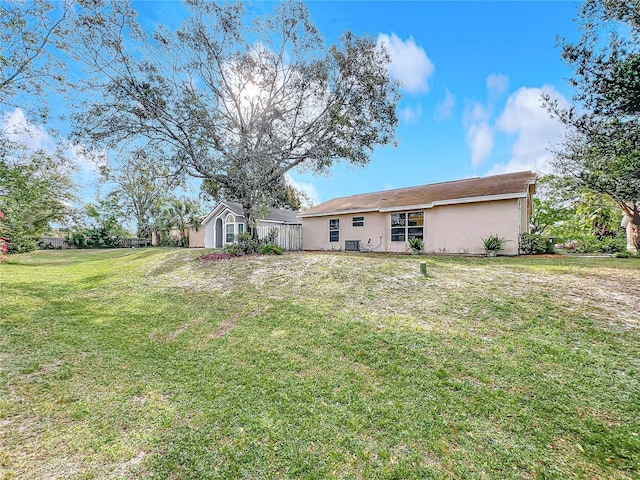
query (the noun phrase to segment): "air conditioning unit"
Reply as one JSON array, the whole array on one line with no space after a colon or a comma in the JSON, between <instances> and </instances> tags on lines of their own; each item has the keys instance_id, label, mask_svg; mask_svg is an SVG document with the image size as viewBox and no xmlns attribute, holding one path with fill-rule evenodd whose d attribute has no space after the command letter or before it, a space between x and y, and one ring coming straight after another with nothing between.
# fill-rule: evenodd
<instances>
[{"instance_id":1,"label":"air conditioning unit","mask_svg":"<svg viewBox=\"0 0 640 480\"><path fill-rule=\"evenodd\" d=\"M360 240L346 240L345 243L345 251L359 251L360 249Z\"/></svg>"}]
</instances>

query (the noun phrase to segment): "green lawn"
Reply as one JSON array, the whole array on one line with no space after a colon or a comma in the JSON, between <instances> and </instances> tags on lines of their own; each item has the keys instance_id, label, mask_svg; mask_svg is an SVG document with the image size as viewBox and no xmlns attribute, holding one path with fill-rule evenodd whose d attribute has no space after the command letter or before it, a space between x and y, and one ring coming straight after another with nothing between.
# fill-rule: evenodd
<instances>
[{"instance_id":1,"label":"green lawn","mask_svg":"<svg viewBox=\"0 0 640 480\"><path fill-rule=\"evenodd\" d=\"M362 254L301 253L200 263L197 251L158 249L108 251L41 251L14 257L0 267L0 478L67 479L111 478L234 479L293 478L398 479L423 478L640 478L640 261L634 259L421 257ZM429 277L418 276L418 260L427 260Z\"/></svg>"}]
</instances>

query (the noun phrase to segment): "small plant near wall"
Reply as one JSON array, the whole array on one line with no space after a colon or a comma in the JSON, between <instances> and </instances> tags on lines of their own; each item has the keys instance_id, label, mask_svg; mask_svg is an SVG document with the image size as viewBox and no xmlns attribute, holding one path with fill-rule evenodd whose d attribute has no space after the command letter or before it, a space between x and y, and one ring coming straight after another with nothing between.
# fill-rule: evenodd
<instances>
[{"instance_id":1,"label":"small plant near wall","mask_svg":"<svg viewBox=\"0 0 640 480\"><path fill-rule=\"evenodd\" d=\"M485 251L488 257L495 257L500 250L502 250L503 246L506 241L504 238L494 234L492 234L486 238L482 238Z\"/></svg>"},{"instance_id":2,"label":"small plant near wall","mask_svg":"<svg viewBox=\"0 0 640 480\"><path fill-rule=\"evenodd\" d=\"M422 252L424 248L424 242L422 239L418 238L412 238L408 240L409 247L411 248L411 252L415 254Z\"/></svg>"}]
</instances>

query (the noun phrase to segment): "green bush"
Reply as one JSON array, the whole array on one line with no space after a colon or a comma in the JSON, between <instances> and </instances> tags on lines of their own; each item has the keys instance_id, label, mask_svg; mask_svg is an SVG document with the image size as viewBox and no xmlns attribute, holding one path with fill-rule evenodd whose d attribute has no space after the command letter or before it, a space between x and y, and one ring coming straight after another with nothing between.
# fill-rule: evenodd
<instances>
[{"instance_id":1,"label":"green bush","mask_svg":"<svg viewBox=\"0 0 640 480\"><path fill-rule=\"evenodd\" d=\"M606 238L601 241L599 248L602 253L617 253L626 251L627 242L625 238L621 236L617 236L612 238Z\"/></svg>"},{"instance_id":2,"label":"green bush","mask_svg":"<svg viewBox=\"0 0 640 480\"><path fill-rule=\"evenodd\" d=\"M237 243L232 243L234 244L229 244L225 245L222 249L223 253L229 254L235 256L240 256L244 254L244 253L241 246Z\"/></svg>"},{"instance_id":3,"label":"green bush","mask_svg":"<svg viewBox=\"0 0 640 480\"><path fill-rule=\"evenodd\" d=\"M576 246L574 251L577 253L605 253L610 254L625 251L626 249L626 240L623 236L608 237L601 240L593 236L589 235L576 239Z\"/></svg>"},{"instance_id":4,"label":"green bush","mask_svg":"<svg viewBox=\"0 0 640 480\"><path fill-rule=\"evenodd\" d=\"M551 253L555 253L554 246L552 240L539 234L523 233L520 236L520 243L519 248L521 253L529 255Z\"/></svg>"},{"instance_id":5,"label":"green bush","mask_svg":"<svg viewBox=\"0 0 640 480\"><path fill-rule=\"evenodd\" d=\"M504 238L494 234L492 234L486 238L482 238L484 248L488 252L496 252L502 249L504 244L506 241Z\"/></svg>"},{"instance_id":6,"label":"green bush","mask_svg":"<svg viewBox=\"0 0 640 480\"><path fill-rule=\"evenodd\" d=\"M12 254L27 253L36 250L38 246L37 240L33 238L28 236L19 235L15 235L7 240L7 253Z\"/></svg>"},{"instance_id":7,"label":"green bush","mask_svg":"<svg viewBox=\"0 0 640 480\"><path fill-rule=\"evenodd\" d=\"M408 243L410 247L413 252L419 252L423 251L424 247L424 242L422 239L418 238L412 238L410 239L409 239Z\"/></svg>"},{"instance_id":8,"label":"green bush","mask_svg":"<svg viewBox=\"0 0 640 480\"><path fill-rule=\"evenodd\" d=\"M284 249L274 244L270 243L266 243L259 246L258 251L259 254L264 255L281 255L284 253Z\"/></svg>"}]
</instances>

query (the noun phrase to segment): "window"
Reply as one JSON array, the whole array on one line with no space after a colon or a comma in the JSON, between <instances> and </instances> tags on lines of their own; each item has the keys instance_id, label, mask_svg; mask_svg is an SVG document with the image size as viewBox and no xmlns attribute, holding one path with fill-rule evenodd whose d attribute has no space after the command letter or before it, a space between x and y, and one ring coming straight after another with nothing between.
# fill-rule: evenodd
<instances>
[{"instance_id":1,"label":"window","mask_svg":"<svg viewBox=\"0 0 640 480\"><path fill-rule=\"evenodd\" d=\"M330 219L329 222L329 241L332 242L339 242L339 219Z\"/></svg>"},{"instance_id":2,"label":"window","mask_svg":"<svg viewBox=\"0 0 640 480\"><path fill-rule=\"evenodd\" d=\"M397 213L395 214L391 214L391 241L406 241L406 213Z\"/></svg>"},{"instance_id":3,"label":"window","mask_svg":"<svg viewBox=\"0 0 640 480\"><path fill-rule=\"evenodd\" d=\"M405 213L397 213L391 214L391 241L405 241L414 238L424 239L424 217L423 212L407 212Z\"/></svg>"},{"instance_id":4,"label":"window","mask_svg":"<svg viewBox=\"0 0 640 480\"><path fill-rule=\"evenodd\" d=\"M239 224L238 225L238 232L239 234L244 232L244 225L245 224L241 223Z\"/></svg>"},{"instance_id":5,"label":"window","mask_svg":"<svg viewBox=\"0 0 640 480\"><path fill-rule=\"evenodd\" d=\"M364 227L364 217L362 216L358 217L353 217L352 220L352 226L355 227Z\"/></svg>"},{"instance_id":6,"label":"window","mask_svg":"<svg viewBox=\"0 0 640 480\"><path fill-rule=\"evenodd\" d=\"M234 241L234 233L235 224L234 219L232 215L228 215L226 218L226 243L233 243Z\"/></svg>"}]
</instances>

